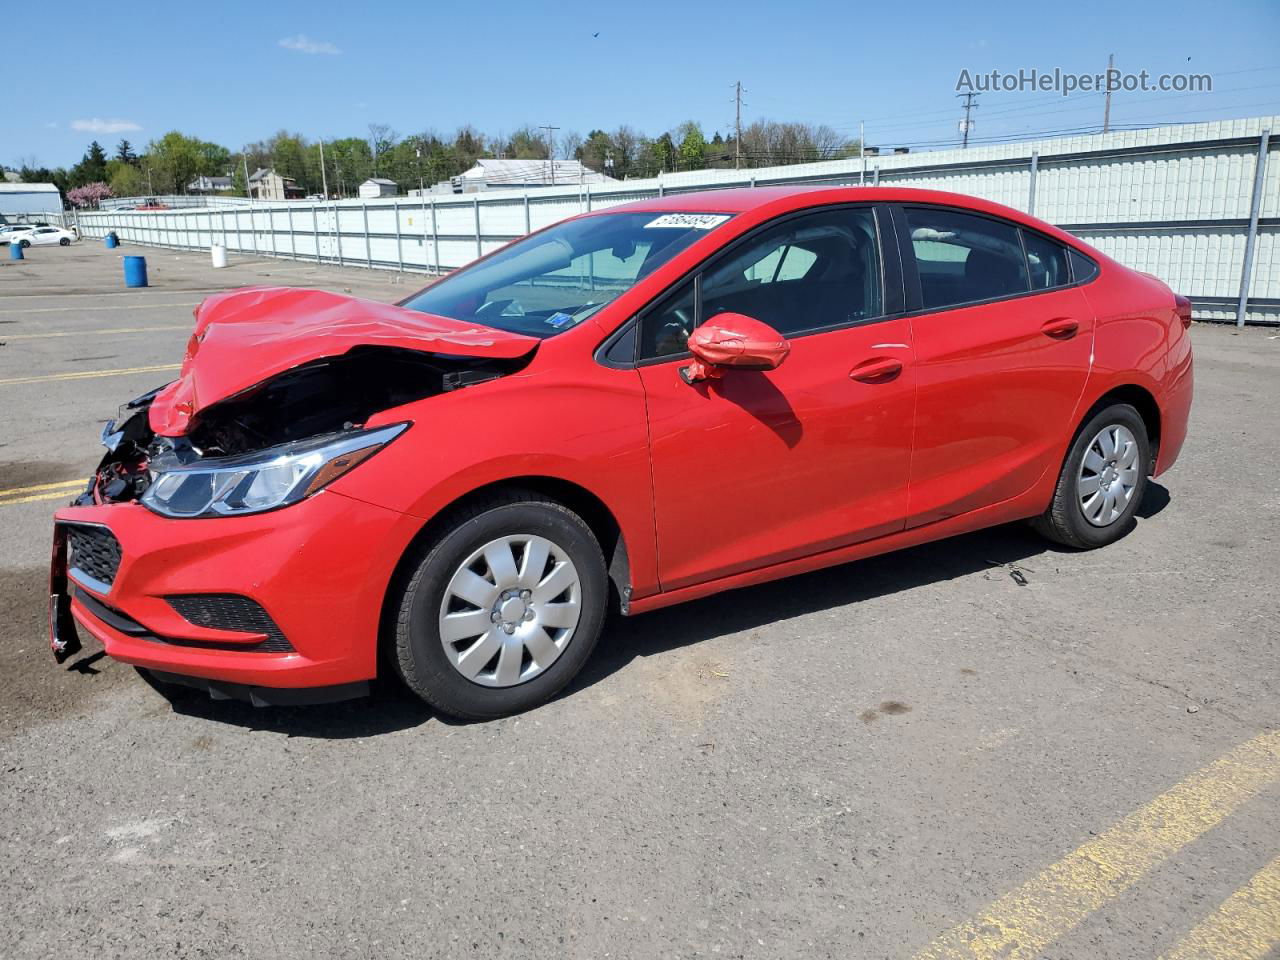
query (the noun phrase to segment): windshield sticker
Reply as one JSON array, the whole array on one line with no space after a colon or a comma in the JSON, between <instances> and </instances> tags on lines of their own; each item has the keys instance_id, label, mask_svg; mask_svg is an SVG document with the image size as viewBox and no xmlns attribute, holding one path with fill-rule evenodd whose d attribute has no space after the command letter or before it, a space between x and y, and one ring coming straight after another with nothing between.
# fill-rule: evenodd
<instances>
[{"instance_id":1,"label":"windshield sticker","mask_svg":"<svg viewBox=\"0 0 1280 960\"><path fill-rule=\"evenodd\" d=\"M559 328L564 326L573 320L572 316L563 312L557 312L546 318L545 322L552 327Z\"/></svg>"},{"instance_id":2,"label":"windshield sticker","mask_svg":"<svg viewBox=\"0 0 1280 960\"><path fill-rule=\"evenodd\" d=\"M727 215L687 213L679 213L663 215L645 224L645 229L656 228L673 228L707 230L713 229L731 218Z\"/></svg>"}]
</instances>

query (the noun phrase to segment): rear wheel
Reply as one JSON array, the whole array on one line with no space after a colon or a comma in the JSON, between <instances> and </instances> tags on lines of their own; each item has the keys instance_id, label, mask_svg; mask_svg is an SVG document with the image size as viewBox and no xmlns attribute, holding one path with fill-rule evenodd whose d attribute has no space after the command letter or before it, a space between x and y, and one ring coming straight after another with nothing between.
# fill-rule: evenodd
<instances>
[{"instance_id":1,"label":"rear wheel","mask_svg":"<svg viewBox=\"0 0 1280 960\"><path fill-rule=\"evenodd\" d=\"M24 238L19 241L19 246L24 249L28 248L32 245L29 240Z\"/></svg>"},{"instance_id":2,"label":"rear wheel","mask_svg":"<svg viewBox=\"0 0 1280 960\"><path fill-rule=\"evenodd\" d=\"M1033 523L1043 535L1056 542L1079 549L1091 549L1112 543L1128 531L1146 490L1150 460L1150 445L1144 421L1135 409L1127 404L1115 404L1097 412L1080 430L1063 465L1050 508Z\"/></svg>"},{"instance_id":3,"label":"rear wheel","mask_svg":"<svg viewBox=\"0 0 1280 960\"><path fill-rule=\"evenodd\" d=\"M69 246L71 242L70 238L64 237L59 239L59 246Z\"/></svg>"},{"instance_id":4,"label":"rear wheel","mask_svg":"<svg viewBox=\"0 0 1280 960\"><path fill-rule=\"evenodd\" d=\"M454 515L442 535L423 547L396 600L395 661L405 683L437 710L464 719L486 719L523 711L548 701L576 675L597 643L605 615L607 580L602 551L589 527L567 507L531 493L512 492Z\"/></svg>"}]
</instances>

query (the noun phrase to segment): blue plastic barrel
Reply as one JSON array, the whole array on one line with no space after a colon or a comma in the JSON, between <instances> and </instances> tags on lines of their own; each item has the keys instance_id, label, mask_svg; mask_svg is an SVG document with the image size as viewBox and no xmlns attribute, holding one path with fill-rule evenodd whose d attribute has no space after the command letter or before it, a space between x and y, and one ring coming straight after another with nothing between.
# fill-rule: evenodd
<instances>
[{"instance_id":1,"label":"blue plastic barrel","mask_svg":"<svg viewBox=\"0 0 1280 960\"><path fill-rule=\"evenodd\" d=\"M112 250L118 246L118 237L114 232L110 232L105 237L105 247Z\"/></svg>"},{"instance_id":2,"label":"blue plastic barrel","mask_svg":"<svg viewBox=\"0 0 1280 960\"><path fill-rule=\"evenodd\" d=\"M146 261L144 257L138 256L123 256L125 284L129 287L148 287Z\"/></svg>"},{"instance_id":3,"label":"blue plastic barrel","mask_svg":"<svg viewBox=\"0 0 1280 960\"><path fill-rule=\"evenodd\" d=\"M16 240L12 240L9 245L10 249L10 259L16 260L20 260L24 259L24 254L20 242Z\"/></svg>"}]
</instances>

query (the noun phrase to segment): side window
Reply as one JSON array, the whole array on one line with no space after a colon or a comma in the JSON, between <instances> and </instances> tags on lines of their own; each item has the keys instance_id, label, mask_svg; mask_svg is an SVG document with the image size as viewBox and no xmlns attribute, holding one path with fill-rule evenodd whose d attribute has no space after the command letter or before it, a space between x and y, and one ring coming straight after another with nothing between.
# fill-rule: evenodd
<instances>
[{"instance_id":1,"label":"side window","mask_svg":"<svg viewBox=\"0 0 1280 960\"><path fill-rule=\"evenodd\" d=\"M1093 279L1099 270L1095 262L1073 249L1070 253L1073 281L1077 283L1082 283Z\"/></svg>"},{"instance_id":2,"label":"side window","mask_svg":"<svg viewBox=\"0 0 1280 960\"><path fill-rule=\"evenodd\" d=\"M698 312L694 313L694 284L692 280L642 318L640 358L666 357L685 352L688 336L697 325L724 312L740 313L768 324L785 337L882 316L881 269L874 212L868 208L828 210L789 219L762 231L701 272Z\"/></svg>"},{"instance_id":3,"label":"side window","mask_svg":"<svg viewBox=\"0 0 1280 960\"><path fill-rule=\"evenodd\" d=\"M640 358L656 358L677 355L685 352L688 338L695 326L695 278L689 278L673 293L662 300L642 317Z\"/></svg>"},{"instance_id":4,"label":"side window","mask_svg":"<svg viewBox=\"0 0 1280 960\"><path fill-rule=\"evenodd\" d=\"M1027 230L1023 230L1022 234L1027 257L1032 290L1039 290L1062 286L1071 282L1068 266L1067 249L1059 243Z\"/></svg>"},{"instance_id":5,"label":"side window","mask_svg":"<svg viewBox=\"0 0 1280 960\"><path fill-rule=\"evenodd\" d=\"M937 309L1028 292L1030 286L1018 228L1008 223L945 209L909 207L905 211L919 276L923 305L927 309Z\"/></svg>"}]
</instances>

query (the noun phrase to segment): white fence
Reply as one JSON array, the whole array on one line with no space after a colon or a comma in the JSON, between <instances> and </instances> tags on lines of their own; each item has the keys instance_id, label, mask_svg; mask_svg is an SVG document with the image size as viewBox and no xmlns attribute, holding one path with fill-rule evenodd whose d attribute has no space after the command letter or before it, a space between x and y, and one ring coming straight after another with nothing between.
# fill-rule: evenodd
<instances>
[{"instance_id":1,"label":"white fence","mask_svg":"<svg viewBox=\"0 0 1280 960\"><path fill-rule=\"evenodd\" d=\"M462 195L329 202L281 201L159 211L104 211L77 214L83 236L100 237L113 230L126 243L199 250L220 242L237 253L379 268L437 273L456 268L524 234L574 214L668 193L727 187L789 184L884 185L934 188L979 196L1027 211L1067 229L1127 265L1156 275L1193 300L1197 318L1280 324L1280 140L1280 117L1263 117L914 154L883 156L752 170L708 170L592 187L559 187Z\"/></svg>"}]
</instances>

